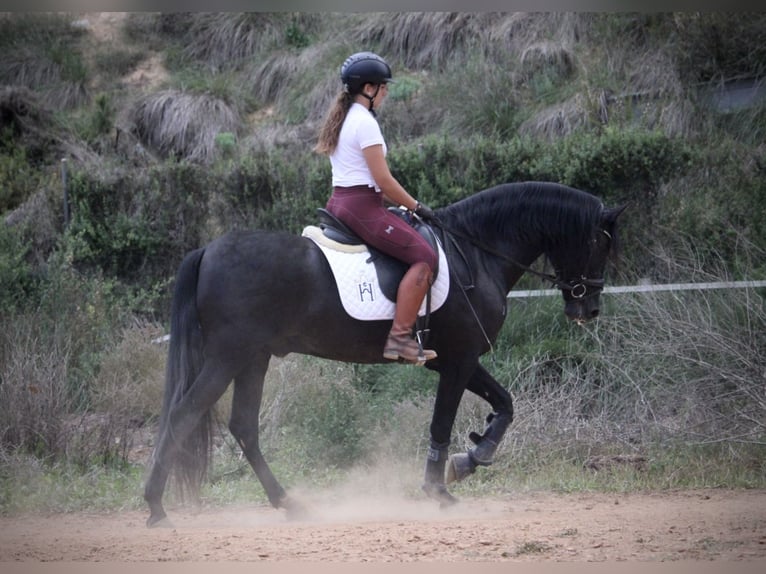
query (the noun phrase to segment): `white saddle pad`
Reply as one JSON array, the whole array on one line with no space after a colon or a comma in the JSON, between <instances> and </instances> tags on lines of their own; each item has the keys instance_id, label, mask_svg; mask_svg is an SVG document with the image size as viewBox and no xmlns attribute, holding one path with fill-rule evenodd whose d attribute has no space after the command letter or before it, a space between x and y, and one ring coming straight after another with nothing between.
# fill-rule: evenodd
<instances>
[{"instance_id":1,"label":"white saddle pad","mask_svg":"<svg viewBox=\"0 0 766 574\"><path fill-rule=\"evenodd\" d=\"M335 278L341 300L346 312L355 319L364 320L375 320L394 319L395 303L384 295L378 283L375 265L371 262L367 262L370 256L368 248L363 245L350 246L339 243L327 238L319 227L307 226L301 234L316 243L327 258ZM449 289L449 271L447 261L442 247L437 238L439 261L439 273L432 287L431 300L431 312L442 306L447 297ZM426 309L425 299L419 311L420 316L425 315Z\"/></svg>"}]
</instances>

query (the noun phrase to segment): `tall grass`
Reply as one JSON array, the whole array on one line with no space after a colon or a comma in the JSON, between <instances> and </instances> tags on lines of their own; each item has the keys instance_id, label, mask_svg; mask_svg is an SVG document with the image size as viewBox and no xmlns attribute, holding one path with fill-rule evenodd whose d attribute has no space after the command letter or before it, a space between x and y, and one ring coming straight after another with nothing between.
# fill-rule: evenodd
<instances>
[{"instance_id":1,"label":"tall grass","mask_svg":"<svg viewBox=\"0 0 766 574\"><path fill-rule=\"evenodd\" d=\"M560 488L653 488L703 486L762 486L766 445L766 366L763 356L766 308L762 290L740 289L736 290L618 294L602 296L605 311L595 324L581 329L559 325L546 331L542 326L560 312L558 299L517 304L506 326L504 349L510 354L499 358L496 370L515 396L516 419L498 453L499 466L511 474L496 478L503 484L522 483L531 488L537 480L544 486ZM698 270L699 279L716 280L710 271ZM605 465L593 464L596 459L612 461L599 471L587 470ZM548 340L548 345L534 345L537 337ZM473 425L477 425L481 413L473 414Z\"/></svg>"},{"instance_id":2,"label":"tall grass","mask_svg":"<svg viewBox=\"0 0 766 574\"><path fill-rule=\"evenodd\" d=\"M240 126L240 116L237 108L214 96L207 94L194 94L173 90L169 90L145 96L136 102L131 114L131 119L138 137L151 148L159 152L162 157L184 158L192 162L209 163L218 157L218 150L216 144L216 136L221 132L237 133Z\"/></svg>"},{"instance_id":3,"label":"tall grass","mask_svg":"<svg viewBox=\"0 0 766 574\"><path fill-rule=\"evenodd\" d=\"M11 18L0 18L0 47L4 55L0 67L0 80L3 84L21 86L37 90L44 95L45 101L53 107L64 110L75 108L88 102L90 98L88 87L89 72L84 62L78 41L84 33L72 26L64 14L25 14Z\"/></svg>"},{"instance_id":4,"label":"tall grass","mask_svg":"<svg viewBox=\"0 0 766 574\"><path fill-rule=\"evenodd\" d=\"M213 70L240 66L249 60L259 57L263 52L286 44L300 47L306 41L298 39L300 35L310 34L316 30L321 18L318 14L304 13L281 13L250 12L246 13L200 13L190 15L190 25L186 34L188 39L184 51L185 55L194 60L200 61Z\"/></svg>"}]
</instances>

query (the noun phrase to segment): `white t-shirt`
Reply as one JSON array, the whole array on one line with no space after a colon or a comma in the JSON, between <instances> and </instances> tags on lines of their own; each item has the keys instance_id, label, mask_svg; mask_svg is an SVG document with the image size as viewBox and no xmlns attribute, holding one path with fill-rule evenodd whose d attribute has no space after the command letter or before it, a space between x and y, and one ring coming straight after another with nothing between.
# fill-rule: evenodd
<instances>
[{"instance_id":1,"label":"white t-shirt","mask_svg":"<svg viewBox=\"0 0 766 574\"><path fill-rule=\"evenodd\" d=\"M375 182L365 160L362 149L374 145L382 145L384 157L388 151L378 122L365 106L355 102L349 110L342 126L335 151L329 156L332 168L332 186L348 187L362 185L367 185L380 191Z\"/></svg>"}]
</instances>

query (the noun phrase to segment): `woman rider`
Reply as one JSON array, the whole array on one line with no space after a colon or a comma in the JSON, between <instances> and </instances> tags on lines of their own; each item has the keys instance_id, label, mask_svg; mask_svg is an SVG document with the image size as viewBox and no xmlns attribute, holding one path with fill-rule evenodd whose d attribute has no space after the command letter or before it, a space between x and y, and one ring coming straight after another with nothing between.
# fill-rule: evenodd
<instances>
[{"instance_id":1,"label":"woman rider","mask_svg":"<svg viewBox=\"0 0 766 574\"><path fill-rule=\"evenodd\" d=\"M403 206L424 219L433 219L433 212L413 198L391 174L386 158L387 148L376 118L376 112L387 96L389 83L393 81L390 67L383 58L371 52L360 52L352 55L341 65L340 76L344 87L330 108L320 132L315 150L330 157L333 191L325 208L349 227L369 245L407 263L409 267L398 288L394 320L382 353L385 358L420 364L437 357L435 351L423 348L411 335L418 311L431 283L438 256L428 242L407 223L386 208L384 201Z\"/></svg>"}]
</instances>

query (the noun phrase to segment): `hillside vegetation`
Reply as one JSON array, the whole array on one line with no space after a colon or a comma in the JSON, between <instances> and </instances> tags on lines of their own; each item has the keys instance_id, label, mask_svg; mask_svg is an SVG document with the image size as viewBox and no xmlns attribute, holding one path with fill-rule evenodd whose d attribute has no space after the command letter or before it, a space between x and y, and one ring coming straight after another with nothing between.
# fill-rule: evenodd
<instances>
[{"instance_id":1,"label":"hillside vegetation","mask_svg":"<svg viewBox=\"0 0 766 574\"><path fill-rule=\"evenodd\" d=\"M228 230L256 227L300 232L331 192L329 162L311 151L324 114L339 89L338 68L348 54L369 48L387 58L397 78L379 118L388 142L391 169L407 189L431 207L443 206L503 181L552 180L593 192L609 206L626 203L620 264L609 270L609 284L754 279L766 277L766 99L761 85L766 71L766 13L240 13L0 14L0 398L0 511L93 504L83 485L103 476L117 493L104 506L136 501L145 449L161 403L165 348L153 341L165 333L174 272L184 254ZM517 417L493 467L482 473L488 487L618 488L621 481L654 487L700 485L762 486L766 470L766 313L762 290L604 296L602 319L585 330L566 324L557 298L513 302L504 331L486 365L515 396ZM410 368L329 364L312 358L290 357L272 366L262 418L264 449L288 485L309 475L320 482L357 463L375 464L388 455L421 461L435 383L428 373ZM226 498L244 472L236 447L220 437L218 466L208 496ZM486 406L467 396L452 439L456 449L486 415ZM627 453L644 463L619 475L587 474L588 460ZM34 493L63 476L71 487L45 501ZM726 99L733 85L748 88L744 102ZM539 280L525 277L522 287L540 287Z\"/></svg>"}]
</instances>

